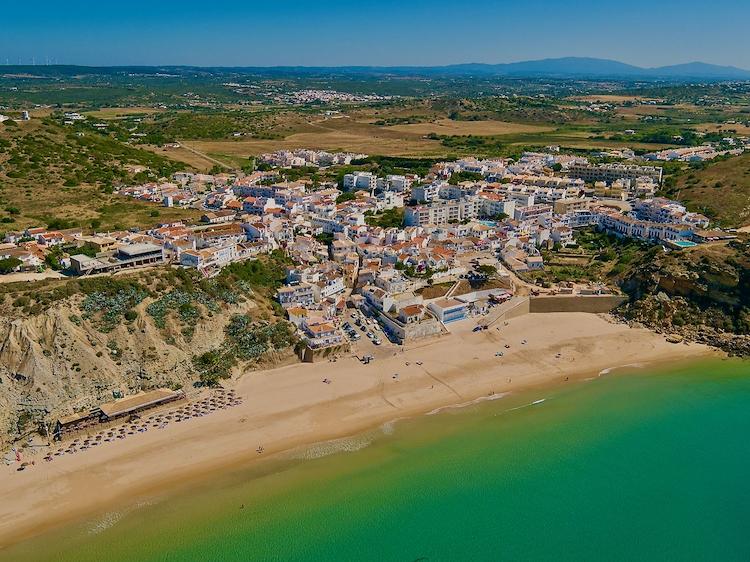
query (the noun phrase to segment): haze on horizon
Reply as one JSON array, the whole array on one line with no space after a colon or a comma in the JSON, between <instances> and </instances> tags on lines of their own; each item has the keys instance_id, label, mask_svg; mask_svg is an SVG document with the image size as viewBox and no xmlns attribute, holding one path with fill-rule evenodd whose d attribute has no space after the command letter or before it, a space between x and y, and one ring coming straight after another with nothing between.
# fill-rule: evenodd
<instances>
[{"instance_id":1,"label":"haze on horizon","mask_svg":"<svg viewBox=\"0 0 750 562\"><path fill-rule=\"evenodd\" d=\"M291 0L282 5L268 0L163 1L133 0L124 5L75 0L64 3L41 0L32 7L15 2L4 9L4 28L0 40L0 64L159 65L232 66L335 66L358 65L387 66L426 66L473 62L498 63L568 56L607 58L647 68L696 61L750 69L750 42L745 27L750 18L750 4L741 0L715 0L711 5L697 0L632 1L626 4L610 1L579 0L573 3L550 0L531 0L522 3L510 0L477 0L469 4L438 0L387 0L351 2L340 0L318 0L313 11L309 2Z\"/></svg>"}]
</instances>

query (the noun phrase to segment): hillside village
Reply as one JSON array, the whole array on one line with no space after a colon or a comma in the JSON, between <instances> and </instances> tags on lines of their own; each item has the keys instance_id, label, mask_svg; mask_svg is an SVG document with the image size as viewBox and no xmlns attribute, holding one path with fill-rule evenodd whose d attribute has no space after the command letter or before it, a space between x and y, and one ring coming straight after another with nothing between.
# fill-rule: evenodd
<instances>
[{"instance_id":1,"label":"hillside village","mask_svg":"<svg viewBox=\"0 0 750 562\"><path fill-rule=\"evenodd\" d=\"M365 156L312 150L282 151L260 157L265 169L246 174L217 174L177 173L168 181L120 188L120 195L169 206L200 208L204 212L198 224L168 223L144 230L86 233L81 229L52 230L42 227L7 233L0 249L0 259L9 278L23 271L40 271L52 265L74 276L108 275L127 269L167 264L196 269L206 278L214 277L224 266L279 250L295 264L287 270L286 285L278 290L277 300L310 349L331 348L361 337L344 316L348 303L376 319L382 336L376 335L375 323L362 330L378 346L383 336L399 344L442 332L446 323L486 312L488 307L509 299L524 282L519 276L544 269L544 249L576 247L576 230L592 228L621 237L661 244L673 252L704 242L734 237L730 231L708 230L709 218L656 195L663 180L661 167L629 163L591 164L587 158L550 148L547 152L526 152L517 160L468 158L436 163L425 177L356 171L344 174L340 182L284 181L284 169L300 166L325 167L349 163ZM561 284L550 289L557 294L602 294L613 290L601 285Z\"/></svg>"}]
</instances>

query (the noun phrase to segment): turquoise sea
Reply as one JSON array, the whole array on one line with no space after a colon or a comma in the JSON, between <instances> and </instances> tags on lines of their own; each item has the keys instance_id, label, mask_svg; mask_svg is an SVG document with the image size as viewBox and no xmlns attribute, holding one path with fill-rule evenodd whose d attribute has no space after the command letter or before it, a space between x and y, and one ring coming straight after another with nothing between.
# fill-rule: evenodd
<instances>
[{"instance_id":1,"label":"turquoise sea","mask_svg":"<svg viewBox=\"0 0 750 562\"><path fill-rule=\"evenodd\" d=\"M0 561L236 561L259 560L432 561L455 560L661 560L750 560L750 362L711 360L664 370L632 369L551 390L529 392L388 425L367 434L224 472L210 479L157 498L141 498L110 513L54 531L0 553Z\"/></svg>"}]
</instances>

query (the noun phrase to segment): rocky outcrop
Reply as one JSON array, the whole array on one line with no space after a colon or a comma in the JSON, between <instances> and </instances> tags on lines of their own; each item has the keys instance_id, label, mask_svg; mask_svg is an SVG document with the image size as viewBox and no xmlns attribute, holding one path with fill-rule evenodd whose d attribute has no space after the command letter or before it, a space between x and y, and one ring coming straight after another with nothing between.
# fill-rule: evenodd
<instances>
[{"instance_id":1,"label":"rocky outcrop","mask_svg":"<svg viewBox=\"0 0 750 562\"><path fill-rule=\"evenodd\" d=\"M750 356L750 252L745 241L738 241L725 245L708 246L687 252L666 253L656 247L631 267L621 281L621 287L630 297L629 302L618 311L625 320L639 323L661 333L678 335L686 339L712 345L735 355Z\"/></svg>"}]
</instances>

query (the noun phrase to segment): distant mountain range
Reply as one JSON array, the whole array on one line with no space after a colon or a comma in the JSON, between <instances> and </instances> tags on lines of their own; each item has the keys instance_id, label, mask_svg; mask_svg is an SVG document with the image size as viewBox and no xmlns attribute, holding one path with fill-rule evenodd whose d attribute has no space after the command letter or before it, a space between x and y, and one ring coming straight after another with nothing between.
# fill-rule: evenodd
<instances>
[{"instance_id":1,"label":"distant mountain range","mask_svg":"<svg viewBox=\"0 0 750 562\"><path fill-rule=\"evenodd\" d=\"M184 74L188 73L211 74L273 74L277 73L294 74L337 74L443 76L469 76L523 78L594 79L599 80L610 79L684 81L750 80L750 71L732 66L723 66L697 62L650 68L646 68L606 59L579 57L566 57L499 64L470 63L439 66L349 66L327 67L291 66L259 67L206 67L184 66L121 66L99 67L65 65L49 66L10 66L0 67L0 75L28 74L39 76L108 75L125 73L154 74Z\"/></svg>"},{"instance_id":2,"label":"distant mountain range","mask_svg":"<svg viewBox=\"0 0 750 562\"><path fill-rule=\"evenodd\" d=\"M441 68L449 72L504 76L539 76L562 77L629 78L672 79L676 78L687 79L750 79L750 71L731 66L721 66L698 62L650 68L645 68L606 59L575 57L566 57L501 64L461 64L435 68Z\"/></svg>"}]
</instances>

